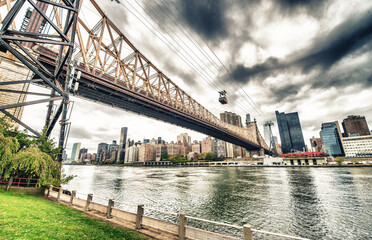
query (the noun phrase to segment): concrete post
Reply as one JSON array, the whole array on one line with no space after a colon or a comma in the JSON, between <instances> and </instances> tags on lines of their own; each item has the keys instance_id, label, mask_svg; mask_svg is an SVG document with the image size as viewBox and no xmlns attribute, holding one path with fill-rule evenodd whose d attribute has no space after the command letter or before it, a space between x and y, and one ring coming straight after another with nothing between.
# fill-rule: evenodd
<instances>
[{"instance_id":1,"label":"concrete post","mask_svg":"<svg viewBox=\"0 0 372 240\"><path fill-rule=\"evenodd\" d=\"M139 204L137 208L136 223L136 229L141 229L142 227L142 219L144 212L144 206L145 205L141 204L140 205Z\"/></svg>"},{"instance_id":2,"label":"concrete post","mask_svg":"<svg viewBox=\"0 0 372 240\"><path fill-rule=\"evenodd\" d=\"M45 189L44 192L44 197L47 198L48 194L48 189Z\"/></svg>"},{"instance_id":3,"label":"concrete post","mask_svg":"<svg viewBox=\"0 0 372 240\"><path fill-rule=\"evenodd\" d=\"M109 199L107 209L107 213L106 217L109 219L113 217L111 215L112 211L113 206L114 208L114 203L113 199Z\"/></svg>"},{"instance_id":4,"label":"concrete post","mask_svg":"<svg viewBox=\"0 0 372 240\"><path fill-rule=\"evenodd\" d=\"M94 194L88 194L86 202L86 207L85 205L84 211L89 211L89 206L92 201L93 195Z\"/></svg>"},{"instance_id":5,"label":"concrete post","mask_svg":"<svg viewBox=\"0 0 372 240\"><path fill-rule=\"evenodd\" d=\"M71 193L69 205L73 205L73 200L76 196L76 190L73 190Z\"/></svg>"},{"instance_id":6,"label":"concrete post","mask_svg":"<svg viewBox=\"0 0 372 240\"><path fill-rule=\"evenodd\" d=\"M253 240L253 233L251 229L251 225L246 224L246 225L243 226L243 240Z\"/></svg>"},{"instance_id":7,"label":"concrete post","mask_svg":"<svg viewBox=\"0 0 372 240\"><path fill-rule=\"evenodd\" d=\"M48 198L49 197L51 192L52 192L53 188L53 185L50 185L48 190L47 197Z\"/></svg>"},{"instance_id":8,"label":"concrete post","mask_svg":"<svg viewBox=\"0 0 372 240\"><path fill-rule=\"evenodd\" d=\"M185 240L186 238L186 228L187 222L186 213L180 213L179 216L179 240Z\"/></svg>"},{"instance_id":9,"label":"concrete post","mask_svg":"<svg viewBox=\"0 0 372 240\"><path fill-rule=\"evenodd\" d=\"M60 187L58 193L57 197L57 201L59 201L63 191L62 187Z\"/></svg>"}]
</instances>

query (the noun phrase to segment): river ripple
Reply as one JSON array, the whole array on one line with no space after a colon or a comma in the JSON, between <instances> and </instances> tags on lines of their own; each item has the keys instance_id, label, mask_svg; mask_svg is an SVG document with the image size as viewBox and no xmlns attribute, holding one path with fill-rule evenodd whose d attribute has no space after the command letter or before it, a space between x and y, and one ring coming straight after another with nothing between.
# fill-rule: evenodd
<instances>
[{"instance_id":1,"label":"river ripple","mask_svg":"<svg viewBox=\"0 0 372 240\"><path fill-rule=\"evenodd\" d=\"M145 204L145 214L169 221L177 221L176 217L157 212L150 212L146 207L174 213L185 212L189 215L197 217L241 226L248 223L257 229L315 239L344 239L353 240L372 239L372 168L365 167L355 168L310 168L230 167L129 167L107 166L72 166L64 165L64 174L77 176L64 188L71 190L77 190L79 197L87 198L79 193L93 193L94 201L106 204L109 198L115 199L115 207L129 211L135 212L137 208L129 205ZM225 234L241 237L241 233L233 229L219 227L190 220L190 225ZM270 237L265 237L259 234L255 234L255 239L277 239Z\"/></svg>"}]
</instances>

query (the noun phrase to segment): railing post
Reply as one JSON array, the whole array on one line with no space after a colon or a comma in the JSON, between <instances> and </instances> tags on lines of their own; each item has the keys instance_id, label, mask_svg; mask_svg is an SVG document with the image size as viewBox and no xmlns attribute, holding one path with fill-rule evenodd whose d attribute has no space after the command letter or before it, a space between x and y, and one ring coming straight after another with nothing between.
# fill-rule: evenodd
<instances>
[{"instance_id":1,"label":"railing post","mask_svg":"<svg viewBox=\"0 0 372 240\"><path fill-rule=\"evenodd\" d=\"M86 205L84 211L89 211L89 206L92 201L93 195L94 194L88 194L86 202Z\"/></svg>"},{"instance_id":2,"label":"railing post","mask_svg":"<svg viewBox=\"0 0 372 240\"><path fill-rule=\"evenodd\" d=\"M243 240L253 240L253 233L251 229L251 225L246 224L246 225L243 226Z\"/></svg>"},{"instance_id":3,"label":"railing post","mask_svg":"<svg viewBox=\"0 0 372 240\"><path fill-rule=\"evenodd\" d=\"M73 205L73 200L76 196L76 190L73 190L71 193L69 205Z\"/></svg>"},{"instance_id":4,"label":"railing post","mask_svg":"<svg viewBox=\"0 0 372 240\"><path fill-rule=\"evenodd\" d=\"M107 214L106 216L108 219L112 218L111 214L112 210L113 206L114 208L114 203L113 199L109 199L107 209Z\"/></svg>"},{"instance_id":5,"label":"railing post","mask_svg":"<svg viewBox=\"0 0 372 240\"><path fill-rule=\"evenodd\" d=\"M53 188L53 185L50 185L48 189L47 195L47 199L49 197L51 192L52 192Z\"/></svg>"},{"instance_id":6,"label":"railing post","mask_svg":"<svg viewBox=\"0 0 372 240\"><path fill-rule=\"evenodd\" d=\"M57 201L59 201L63 191L62 187L60 187L58 193L57 197Z\"/></svg>"},{"instance_id":7,"label":"railing post","mask_svg":"<svg viewBox=\"0 0 372 240\"><path fill-rule=\"evenodd\" d=\"M139 204L137 208L136 223L136 229L141 229L142 227L142 219L144 212L144 206L145 205L141 204L140 205Z\"/></svg>"},{"instance_id":8,"label":"railing post","mask_svg":"<svg viewBox=\"0 0 372 240\"><path fill-rule=\"evenodd\" d=\"M45 189L44 192L44 198L47 198L48 194L48 189Z\"/></svg>"},{"instance_id":9,"label":"railing post","mask_svg":"<svg viewBox=\"0 0 372 240\"><path fill-rule=\"evenodd\" d=\"M185 240L186 238L186 226L187 222L186 213L180 213L179 216L179 240Z\"/></svg>"}]
</instances>

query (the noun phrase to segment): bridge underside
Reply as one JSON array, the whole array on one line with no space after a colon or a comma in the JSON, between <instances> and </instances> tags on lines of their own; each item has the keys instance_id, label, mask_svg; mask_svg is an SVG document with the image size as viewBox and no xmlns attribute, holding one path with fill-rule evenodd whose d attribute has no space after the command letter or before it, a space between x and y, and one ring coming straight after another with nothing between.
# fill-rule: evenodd
<instances>
[{"instance_id":1,"label":"bridge underside","mask_svg":"<svg viewBox=\"0 0 372 240\"><path fill-rule=\"evenodd\" d=\"M260 146L255 143L242 140L239 136L231 133L220 127L198 118L186 114L165 104L153 100L149 97L147 97L127 89L125 85L102 77L85 71L83 67L75 69L82 72L79 82L79 86L77 91L72 93L74 96L79 97L96 102L99 102L111 107L117 108L129 111L179 126L190 129L245 148L254 151L260 150ZM52 71L54 71L54 61L46 56L40 55L39 60L48 65L48 68ZM266 149L265 153L269 153Z\"/></svg>"}]
</instances>

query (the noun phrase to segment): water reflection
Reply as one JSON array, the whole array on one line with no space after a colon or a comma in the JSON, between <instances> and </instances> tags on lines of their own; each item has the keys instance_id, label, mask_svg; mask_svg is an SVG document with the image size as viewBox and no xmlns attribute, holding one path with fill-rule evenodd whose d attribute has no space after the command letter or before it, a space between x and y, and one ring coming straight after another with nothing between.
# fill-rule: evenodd
<instances>
[{"instance_id":1,"label":"water reflection","mask_svg":"<svg viewBox=\"0 0 372 240\"><path fill-rule=\"evenodd\" d=\"M292 214L291 221L291 232L297 233L295 235L314 239L321 239L328 234L327 226L324 221L326 213L318 197L317 189L314 183L313 177L309 168L301 169L292 168L288 170L289 177L290 193L291 198L290 210Z\"/></svg>"},{"instance_id":2,"label":"water reflection","mask_svg":"<svg viewBox=\"0 0 372 240\"><path fill-rule=\"evenodd\" d=\"M67 175L78 175L65 188L79 192L94 194L93 200L106 204L109 198L115 198L115 206L121 209L134 212L136 204L145 204L145 214L169 221L176 221L177 217L150 211L148 207L175 213L185 212L189 215L198 217L241 226L248 223L258 229L305 237L313 239L369 239L372 234L372 230L370 222L372 218L372 168L262 168L240 167L178 168L167 167L161 168L97 166L64 166ZM241 237L241 233L232 229L219 227L194 221L189 221L190 225L201 227L209 230ZM257 234L254 239L274 239Z\"/></svg>"}]
</instances>

